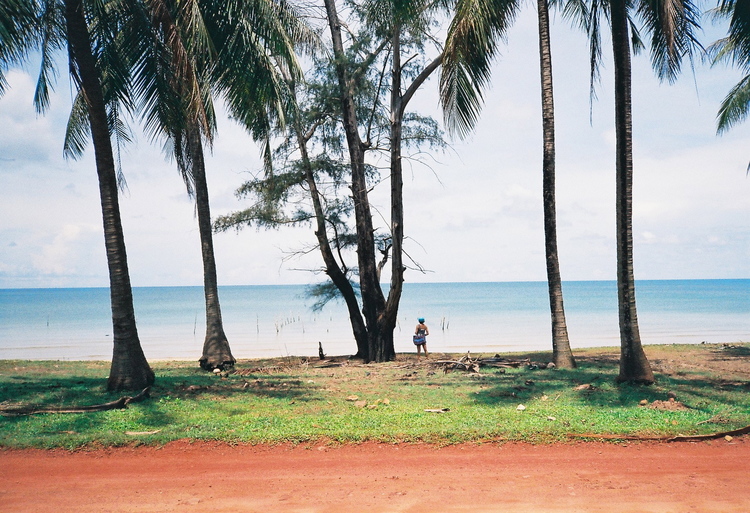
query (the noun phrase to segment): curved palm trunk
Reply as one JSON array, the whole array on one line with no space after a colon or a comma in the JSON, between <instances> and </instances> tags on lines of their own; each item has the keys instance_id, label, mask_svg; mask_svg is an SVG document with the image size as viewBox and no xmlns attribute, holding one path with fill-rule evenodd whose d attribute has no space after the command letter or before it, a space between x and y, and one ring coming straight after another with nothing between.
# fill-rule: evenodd
<instances>
[{"instance_id":1,"label":"curved palm trunk","mask_svg":"<svg viewBox=\"0 0 750 513\"><path fill-rule=\"evenodd\" d=\"M65 14L70 55L77 69L82 90L86 99L98 174L108 268L109 272L114 345L112 362L107 386L109 390L137 390L153 384L155 376L144 356L137 332L125 245L120 216L116 173L107 120L107 114L98 71L95 62L81 0L65 0Z\"/></svg>"},{"instance_id":2,"label":"curved palm trunk","mask_svg":"<svg viewBox=\"0 0 750 513\"><path fill-rule=\"evenodd\" d=\"M632 153L631 67L628 22L626 0L611 0L611 22L615 69L616 149L616 160L617 274L619 319L621 343L620 371L617 382L654 383L654 375L642 347L637 320L633 260L632 207L633 164Z\"/></svg>"},{"instance_id":3,"label":"curved palm trunk","mask_svg":"<svg viewBox=\"0 0 750 513\"><path fill-rule=\"evenodd\" d=\"M550 45L549 16L547 0L537 0L539 29L540 60L542 93L543 142L543 196L546 262L551 316L552 332L553 360L557 367L566 368L575 368L576 364L570 346L564 310L562 287L557 247L555 189L555 137L552 65Z\"/></svg>"},{"instance_id":4,"label":"curved palm trunk","mask_svg":"<svg viewBox=\"0 0 750 513\"><path fill-rule=\"evenodd\" d=\"M207 370L220 369L234 365L235 359L232 354L224 330L219 300L216 268L212 236L212 230L209 199L202 142L197 124L192 123L187 133L195 191L196 204L204 272L204 293L206 305L206 334L203 347L203 353L199 361L201 367Z\"/></svg>"}]
</instances>

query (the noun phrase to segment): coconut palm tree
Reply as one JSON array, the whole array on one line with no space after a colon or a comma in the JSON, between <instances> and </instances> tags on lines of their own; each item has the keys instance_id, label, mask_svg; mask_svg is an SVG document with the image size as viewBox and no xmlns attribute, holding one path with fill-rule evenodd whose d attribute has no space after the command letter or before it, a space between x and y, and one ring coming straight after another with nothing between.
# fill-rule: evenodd
<instances>
[{"instance_id":1,"label":"coconut palm tree","mask_svg":"<svg viewBox=\"0 0 750 513\"><path fill-rule=\"evenodd\" d=\"M16 0L0 8L3 43L0 55L3 66L19 62L30 49L40 49L42 57L41 73L35 97L36 108L42 112L48 105L50 75L54 73L52 53L67 45L72 80L79 89L82 108L81 112L85 115L93 142L99 185L110 285L114 349L108 384L110 390L141 389L154 383L154 374L144 356L138 336L118 199L119 187L110 131L114 127L112 106L116 104L115 96L124 89L127 78L118 59L117 42L118 18L101 5L91 6L79 0L51 1L40 3ZM26 37L25 41L13 41L6 38ZM33 23L26 18L31 12L34 18ZM8 14L19 17L9 20L5 18ZM21 25L22 30L13 30Z\"/></svg>"},{"instance_id":2,"label":"coconut palm tree","mask_svg":"<svg viewBox=\"0 0 750 513\"><path fill-rule=\"evenodd\" d=\"M229 2L155 0L149 3L144 25L156 28L147 35L138 66L137 92L147 129L153 136L167 138L169 151L174 156L191 196L195 196L204 270L204 291L206 306L206 334L200 364L204 369L211 370L233 365L235 361L224 331L219 300L216 266L212 238L212 226L203 147L212 143L216 127L213 103L214 94L222 95L234 117L244 123L256 138L263 138L268 134L269 116L280 115L284 92L284 83L278 72L279 64L299 75L294 49L295 37L305 34L304 28L286 3L269 0L236 0Z\"/></svg>"},{"instance_id":3,"label":"coconut palm tree","mask_svg":"<svg viewBox=\"0 0 750 513\"><path fill-rule=\"evenodd\" d=\"M717 118L717 132L722 134L736 124L745 120L750 112L750 5L746 2L739 0L722 0L714 11L715 16L720 19L729 19L728 35L714 43L709 49L715 63L722 61L731 61L747 73L730 91L722 102Z\"/></svg>"},{"instance_id":4,"label":"coconut palm tree","mask_svg":"<svg viewBox=\"0 0 750 513\"><path fill-rule=\"evenodd\" d=\"M617 277L621 354L618 382L654 383L654 375L642 347L637 317L633 257L632 209L633 205L633 185L631 65L631 39L635 52L644 47L635 21L639 19L650 38L652 66L661 80L674 81L679 73L683 56L692 59L693 52L700 46L695 36L700 13L691 0L593 0L590 5L588 26L591 48L592 83L596 79L601 58L600 24L602 15L609 19L614 60L616 158Z\"/></svg>"},{"instance_id":5,"label":"coconut palm tree","mask_svg":"<svg viewBox=\"0 0 750 513\"><path fill-rule=\"evenodd\" d=\"M448 124L457 134L462 135L475 124L481 105L481 91L489 80L491 62L497 50L497 42L503 38L521 4L516 0L460 0L457 6L457 14L450 29L441 79L441 94ZM553 361L560 368L574 368L576 364L570 346L564 310L562 284L557 247L555 192L555 149L554 104L549 18L549 4L547 0L537 0L540 58L543 130L543 198L546 264L552 328ZM584 13L578 1L570 1L565 4L565 14Z\"/></svg>"},{"instance_id":6,"label":"coconut palm tree","mask_svg":"<svg viewBox=\"0 0 750 513\"><path fill-rule=\"evenodd\" d=\"M570 345L564 309L562 282L557 246L555 168L555 126L553 85L549 19L549 6L547 0L537 0L539 35L543 130L543 198L546 266L547 272L552 332L553 362L560 368L576 368L576 363ZM568 7L576 4L568 2Z\"/></svg>"}]
</instances>

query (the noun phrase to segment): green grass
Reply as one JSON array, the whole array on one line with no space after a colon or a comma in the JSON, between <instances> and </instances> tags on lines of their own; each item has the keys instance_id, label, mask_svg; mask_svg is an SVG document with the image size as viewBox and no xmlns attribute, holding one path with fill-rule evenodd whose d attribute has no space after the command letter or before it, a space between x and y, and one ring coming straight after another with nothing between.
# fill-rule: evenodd
<instances>
[{"instance_id":1,"label":"green grass","mask_svg":"<svg viewBox=\"0 0 750 513\"><path fill-rule=\"evenodd\" d=\"M74 414L40 414L18 417L0 417L0 447L71 448L165 443L177 439L216 440L232 443L345 443L366 441L451 443L509 440L543 443L570 439L569 435L670 436L680 434L702 434L735 429L750 424L750 349L747 345L646 346L657 374L657 384L647 387L616 384L617 349L577 350L578 370L483 369L479 375L456 371L445 374L441 366L423 362L417 363L413 355L402 355L393 363L364 365L353 361L344 366L320 367L315 359L306 364L300 358L240 361L232 374L216 375L199 370L196 362L153 362L157 378L149 399L120 410ZM0 361L0 405L84 406L112 401L124 394L109 394L104 389L109 368L107 362L58 362ZM666 411L639 406L640 401L666 400L669 391L690 409L679 411ZM543 362L549 360L549 354L516 355ZM425 409L449 408L447 413L428 413ZM592 385L587 389L577 389L581 384Z\"/></svg>"}]
</instances>

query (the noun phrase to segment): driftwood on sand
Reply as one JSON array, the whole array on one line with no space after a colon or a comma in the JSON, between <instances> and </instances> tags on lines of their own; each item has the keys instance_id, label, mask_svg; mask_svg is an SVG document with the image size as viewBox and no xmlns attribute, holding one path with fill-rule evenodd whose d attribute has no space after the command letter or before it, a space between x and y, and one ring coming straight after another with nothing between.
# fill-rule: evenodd
<instances>
[{"instance_id":1,"label":"driftwood on sand","mask_svg":"<svg viewBox=\"0 0 750 513\"><path fill-rule=\"evenodd\" d=\"M450 372L454 370L461 370L469 372L478 373L481 367L506 368L517 368L525 365L531 369L542 369L554 367L554 363L547 363L533 362L529 359L509 359L496 355L495 357L485 358L480 357L472 358L469 351L467 354L457 360L437 360L430 362L436 365L442 365L444 373Z\"/></svg>"}]
</instances>

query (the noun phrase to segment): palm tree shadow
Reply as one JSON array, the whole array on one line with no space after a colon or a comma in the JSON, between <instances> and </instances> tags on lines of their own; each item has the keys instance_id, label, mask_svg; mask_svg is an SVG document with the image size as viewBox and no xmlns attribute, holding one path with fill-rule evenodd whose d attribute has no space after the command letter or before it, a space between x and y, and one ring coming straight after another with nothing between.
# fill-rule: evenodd
<instances>
[{"instance_id":1,"label":"palm tree shadow","mask_svg":"<svg viewBox=\"0 0 750 513\"><path fill-rule=\"evenodd\" d=\"M224 399L250 395L261 398L286 399L302 401L320 400L321 396L315 384L305 382L297 377L286 374L258 374L242 376L231 376L223 379L202 373L195 379L191 379L189 383L182 379L167 383L162 380L157 383L156 392L183 399L194 400Z\"/></svg>"},{"instance_id":2,"label":"palm tree shadow","mask_svg":"<svg viewBox=\"0 0 750 513\"><path fill-rule=\"evenodd\" d=\"M656 386L647 386L615 382L619 369L619 357L614 355L577 356L578 367L574 369L543 369L535 370L528 366L504 373L492 373L488 378L488 387L476 393L473 399L480 404L509 407L521 403L539 400L555 400L564 396L569 401L575 404L611 408L628 408L637 406L644 401L666 400L668 391L675 389L686 395L691 394L703 395L710 401L721 401L720 392L714 393L715 383L709 380L691 379L675 380L667 376L659 375Z\"/></svg>"},{"instance_id":3,"label":"palm tree shadow","mask_svg":"<svg viewBox=\"0 0 750 513\"><path fill-rule=\"evenodd\" d=\"M715 361L724 361L735 360L750 361L750 345L740 345L724 344L720 349L712 350L712 359Z\"/></svg>"}]
</instances>

